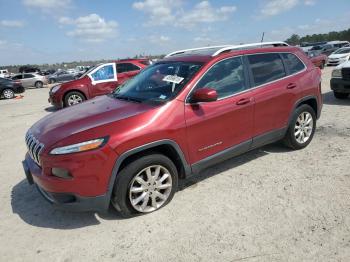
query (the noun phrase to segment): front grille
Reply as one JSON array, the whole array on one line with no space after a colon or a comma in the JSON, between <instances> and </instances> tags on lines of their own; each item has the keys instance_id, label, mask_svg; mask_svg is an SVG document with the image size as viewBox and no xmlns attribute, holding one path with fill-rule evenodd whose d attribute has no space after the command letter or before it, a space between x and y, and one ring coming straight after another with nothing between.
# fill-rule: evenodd
<instances>
[{"instance_id":1,"label":"front grille","mask_svg":"<svg viewBox=\"0 0 350 262\"><path fill-rule=\"evenodd\" d=\"M40 166L40 154L44 148L44 144L40 143L32 134L28 133L27 133L25 137L26 144L28 149L28 152L32 159Z\"/></svg>"},{"instance_id":2,"label":"front grille","mask_svg":"<svg viewBox=\"0 0 350 262\"><path fill-rule=\"evenodd\" d=\"M342 68L342 76L343 80L350 80L350 68Z\"/></svg>"}]
</instances>

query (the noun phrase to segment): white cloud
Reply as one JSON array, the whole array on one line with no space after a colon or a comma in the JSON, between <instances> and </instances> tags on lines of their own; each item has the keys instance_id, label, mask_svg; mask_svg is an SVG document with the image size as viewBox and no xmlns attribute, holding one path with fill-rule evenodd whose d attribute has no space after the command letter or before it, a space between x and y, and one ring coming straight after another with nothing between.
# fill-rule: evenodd
<instances>
[{"instance_id":1,"label":"white cloud","mask_svg":"<svg viewBox=\"0 0 350 262\"><path fill-rule=\"evenodd\" d=\"M174 21L175 17L174 11L173 9L180 6L182 2L181 0L143 0L145 1L134 2L133 4L133 8L144 12L148 15L149 15L149 20L147 24L152 25L163 25L168 23Z\"/></svg>"},{"instance_id":2,"label":"white cloud","mask_svg":"<svg viewBox=\"0 0 350 262\"><path fill-rule=\"evenodd\" d=\"M37 8L44 12L49 12L54 11L56 12L60 10L69 8L71 4L72 1L70 0L22 0L22 3L26 6L32 8Z\"/></svg>"},{"instance_id":3,"label":"white cloud","mask_svg":"<svg viewBox=\"0 0 350 262\"><path fill-rule=\"evenodd\" d=\"M167 43L171 40L170 37L162 35L158 36L153 35L148 38L149 42L151 42L153 44L158 44L162 45Z\"/></svg>"},{"instance_id":4,"label":"white cloud","mask_svg":"<svg viewBox=\"0 0 350 262\"><path fill-rule=\"evenodd\" d=\"M182 0L146 0L134 3L133 6L136 10L143 11L149 16L146 25L172 25L182 27L190 28L196 25L206 23L210 23L227 20L232 13L236 11L236 6L223 6L216 8L213 7L209 1L202 1L195 5L193 9L188 11L184 11L183 4Z\"/></svg>"},{"instance_id":5,"label":"white cloud","mask_svg":"<svg viewBox=\"0 0 350 262\"><path fill-rule=\"evenodd\" d=\"M232 13L236 11L237 8L234 6L223 6L219 8L213 8L209 1L202 1L195 6L193 10L183 14L178 20L177 25L187 27L192 27L197 24L206 23L211 23L219 21L223 21L227 20Z\"/></svg>"},{"instance_id":6,"label":"white cloud","mask_svg":"<svg viewBox=\"0 0 350 262\"><path fill-rule=\"evenodd\" d=\"M116 37L117 33L118 23L112 20L108 21L96 14L92 14L80 17L76 19L72 19L67 17L62 17L58 20L61 25L69 25L74 27L74 29L67 32L68 36L74 37L84 41L91 42L103 42L109 39Z\"/></svg>"},{"instance_id":7,"label":"white cloud","mask_svg":"<svg viewBox=\"0 0 350 262\"><path fill-rule=\"evenodd\" d=\"M316 0L268 0L264 6L261 10L261 15L265 17L272 16L274 16L292 9L301 3L305 5L310 6L314 5L316 2Z\"/></svg>"},{"instance_id":8,"label":"white cloud","mask_svg":"<svg viewBox=\"0 0 350 262\"><path fill-rule=\"evenodd\" d=\"M1 20L0 22L0 26L3 27L12 27L17 28L25 26L23 25L25 24L21 21L17 20Z\"/></svg>"}]
</instances>

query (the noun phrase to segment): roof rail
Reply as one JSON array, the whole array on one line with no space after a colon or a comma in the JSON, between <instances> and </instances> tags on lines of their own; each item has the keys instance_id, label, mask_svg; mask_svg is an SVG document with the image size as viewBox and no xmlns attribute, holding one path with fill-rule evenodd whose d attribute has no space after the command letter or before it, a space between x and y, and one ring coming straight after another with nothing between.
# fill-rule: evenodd
<instances>
[{"instance_id":1,"label":"roof rail","mask_svg":"<svg viewBox=\"0 0 350 262\"><path fill-rule=\"evenodd\" d=\"M280 46L289 46L287 43L279 41L274 41L276 42L263 42L246 44L236 45L230 45L212 46L196 48L180 50L168 54L164 57L170 57L176 55L189 53L197 51L207 51L211 49L214 49L213 55L212 53L211 56L216 56L222 53L227 51L254 48L258 47L275 46L275 47Z\"/></svg>"},{"instance_id":2,"label":"roof rail","mask_svg":"<svg viewBox=\"0 0 350 262\"><path fill-rule=\"evenodd\" d=\"M216 56L224 52L234 50L242 50L252 48L271 46L277 47L278 46L289 46L287 43L278 41L279 42L268 42L252 43L248 44L234 45L226 47L224 47L218 50L214 53L213 52L212 56Z\"/></svg>"},{"instance_id":3,"label":"roof rail","mask_svg":"<svg viewBox=\"0 0 350 262\"><path fill-rule=\"evenodd\" d=\"M211 49L215 49L228 47L231 45L221 45L217 46L212 46L202 47L196 48L186 49L175 51L166 55L165 57L168 57L184 53L195 51L207 50Z\"/></svg>"}]
</instances>

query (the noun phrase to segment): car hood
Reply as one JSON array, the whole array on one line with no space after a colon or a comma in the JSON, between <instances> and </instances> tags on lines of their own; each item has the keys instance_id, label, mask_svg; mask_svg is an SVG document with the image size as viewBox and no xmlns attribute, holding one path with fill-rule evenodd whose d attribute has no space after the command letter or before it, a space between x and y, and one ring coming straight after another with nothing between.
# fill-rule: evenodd
<instances>
[{"instance_id":1,"label":"car hood","mask_svg":"<svg viewBox=\"0 0 350 262\"><path fill-rule=\"evenodd\" d=\"M41 119L30 128L29 132L35 136L40 142L46 145L52 145L63 139L75 134L120 120L128 118L145 112L154 108L155 106L140 103L136 103L119 100L107 95L89 100L81 104L70 107L48 115Z\"/></svg>"},{"instance_id":2,"label":"car hood","mask_svg":"<svg viewBox=\"0 0 350 262\"><path fill-rule=\"evenodd\" d=\"M331 58L341 58L346 57L350 55L350 53L346 54L332 54L328 57Z\"/></svg>"}]
</instances>

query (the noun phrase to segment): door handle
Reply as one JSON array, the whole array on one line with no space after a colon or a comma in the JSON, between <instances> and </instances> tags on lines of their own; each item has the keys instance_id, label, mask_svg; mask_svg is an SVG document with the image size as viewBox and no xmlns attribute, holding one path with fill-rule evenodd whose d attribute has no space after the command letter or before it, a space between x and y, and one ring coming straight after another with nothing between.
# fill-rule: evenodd
<instances>
[{"instance_id":1,"label":"door handle","mask_svg":"<svg viewBox=\"0 0 350 262\"><path fill-rule=\"evenodd\" d=\"M239 100L236 102L236 105L243 105L247 104L252 100L248 98L243 98Z\"/></svg>"},{"instance_id":2,"label":"door handle","mask_svg":"<svg viewBox=\"0 0 350 262\"><path fill-rule=\"evenodd\" d=\"M289 89L293 89L297 87L298 86L294 83L289 83L291 84L288 84L286 88Z\"/></svg>"}]
</instances>

